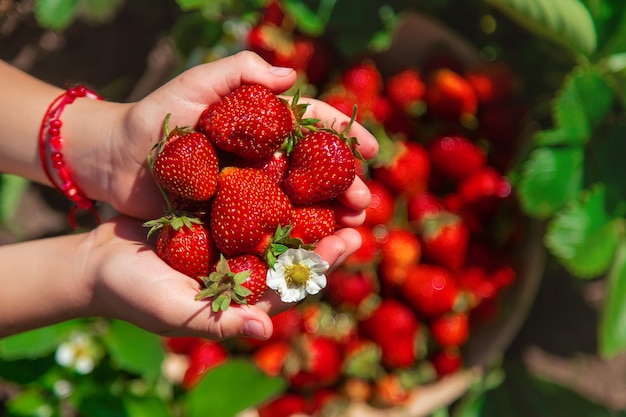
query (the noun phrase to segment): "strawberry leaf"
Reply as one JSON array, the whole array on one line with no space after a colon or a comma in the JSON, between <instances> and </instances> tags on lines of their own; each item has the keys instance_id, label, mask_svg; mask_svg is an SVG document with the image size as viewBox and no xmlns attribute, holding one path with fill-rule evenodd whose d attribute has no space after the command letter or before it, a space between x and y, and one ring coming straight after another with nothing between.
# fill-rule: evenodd
<instances>
[{"instance_id":1,"label":"strawberry leaf","mask_svg":"<svg viewBox=\"0 0 626 417\"><path fill-rule=\"evenodd\" d=\"M545 244L554 256L574 275L580 278L594 278L606 272L611 265L620 237L622 224L607 214L605 206L605 186L597 185L590 191L585 193L580 200L571 202L564 209L557 213L549 224L545 238Z\"/></svg>"},{"instance_id":2,"label":"strawberry leaf","mask_svg":"<svg viewBox=\"0 0 626 417\"><path fill-rule=\"evenodd\" d=\"M592 17L589 11L581 1L577 0L486 0L487 3L499 9L530 31L542 37L568 48L575 54L581 53L589 56L595 52L597 45L597 36Z\"/></svg>"},{"instance_id":3,"label":"strawberry leaf","mask_svg":"<svg viewBox=\"0 0 626 417\"><path fill-rule=\"evenodd\" d=\"M595 126L605 117L613 102L613 91L599 72L592 67L585 69L577 66L569 75L563 87L558 93L553 112L555 121L564 134L563 139L568 143L578 143L588 141Z\"/></svg>"},{"instance_id":4,"label":"strawberry leaf","mask_svg":"<svg viewBox=\"0 0 626 417\"><path fill-rule=\"evenodd\" d=\"M626 347L626 326L623 325L626 320L626 304L623 299L623 294L626 293L626 242L621 238L610 272L607 277L607 282L606 297L600 319L599 335L598 340L600 354L606 358L612 357L624 351Z\"/></svg>"},{"instance_id":5,"label":"strawberry leaf","mask_svg":"<svg viewBox=\"0 0 626 417\"><path fill-rule=\"evenodd\" d=\"M41 26L47 29L61 31L67 28L74 20L77 15L79 7L79 0L36 0L34 6L34 11L36 19Z\"/></svg>"},{"instance_id":6,"label":"strawberry leaf","mask_svg":"<svg viewBox=\"0 0 626 417\"><path fill-rule=\"evenodd\" d=\"M523 167L517 186L522 206L527 214L539 218L549 218L566 203L576 198L582 187L583 166L584 154L583 149L579 147L571 148L539 148L532 151Z\"/></svg>"}]
</instances>

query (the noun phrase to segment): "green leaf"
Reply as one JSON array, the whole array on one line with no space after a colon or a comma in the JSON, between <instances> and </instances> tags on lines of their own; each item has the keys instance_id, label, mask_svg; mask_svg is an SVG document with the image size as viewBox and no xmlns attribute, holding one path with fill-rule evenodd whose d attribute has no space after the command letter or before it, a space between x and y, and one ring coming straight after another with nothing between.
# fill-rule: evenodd
<instances>
[{"instance_id":1,"label":"green leaf","mask_svg":"<svg viewBox=\"0 0 626 417\"><path fill-rule=\"evenodd\" d=\"M554 256L574 275L580 278L593 278L605 273L610 267L620 239L621 224L607 214L605 206L605 188L601 185L597 185L589 192L584 194L580 201L573 201L562 210L558 212L549 224L544 240L545 244Z\"/></svg>"},{"instance_id":2,"label":"green leaf","mask_svg":"<svg viewBox=\"0 0 626 417\"><path fill-rule=\"evenodd\" d=\"M4 224L13 217L25 192L28 187L30 182L24 178L8 174L0 174L0 224Z\"/></svg>"},{"instance_id":3,"label":"green leaf","mask_svg":"<svg viewBox=\"0 0 626 417\"><path fill-rule=\"evenodd\" d=\"M257 405L269 398L283 391L286 386L284 379L269 377L249 361L241 359L233 359L207 373L199 383L189 392L186 403L188 407L186 417L203 417L210 416L231 417L236 415L243 410ZM243 381L245 388L241 390Z\"/></svg>"},{"instance_id":4,"label":"green leaf","mask_svg":"<svg viewBox=\"0 0 626 417\"><path fill-rule=\"evenodd\" d=\"M8 400L7 405L7 410L11 412L10 416L37 416L52 412L50 404L48 404L46 396L41 392L35 389L30 389L21 392Z\"/></svg>"},{"instance_id":5,"label":"green leaf","mask_svg":"<svg viewBox=\"0 0 626 417\"><path fill-rule=\"evenodd\" d=\"M0 339L0 358L7 360L32 359L42 357L50 354L55 351L59 344L73 331L83 324L81 321L69 321L17 334L6 338Z\"/></svg>"},{"instance_id":6,"label":"green leaf","mask_svg":"<svg viewBox=\"0 0 626 417\"><path fill-rule=\"evenodd\" d=\"M593 20L587 8L578 0L485 0L485 2L499 9L528 30L537 35L545 38L579 53L589 56L595 52L597 45L597 38Z\"/></svg>"},{"instance_id":7,"label":"green leaf","mask_svg":"<svg viewBox=\"0 0 626 417\"><path fill-rule=\"evenodd\" d=\"M624 298L626 291L626 242L622 240L617 250L612 267L607 277L607 284L606 295L600 319L598 342L598 349L601 355L606 358L612 357L626 350L626 327L624 324L626 321L626 302Z\"/></svg>"},{"instance_id":8,"label":"green leaf","mask_svg":"<svg viewBox=\"0 0 626 417\"><path fill-rule=\"evenodd\" d=\"M81 0L80 11L80 16L91 22L102 23L107 22L113 19L118 11L124 3L124 0Z\"/></svg>"},{"instance_id":9,"label":"green leaf","mask_svg":"<svg viewBox=\"0 0 626 417\"><path fill-rule=\"evenodd\" d=\"M315 37L320 36L324 33L328 19L336 1L337 0L321 0L319 10L313 10L306 5L302 0L284 0L283 5L287 13L294 19L299 30L308 35Z\"/></svg>"},{"instance_id":10,"label":"green leaf","mask_svg":"<svg viewBox=\"0 0 626 417\"><path fill-rule=\"evenodd\" d=\"M171 417L171 413L168 409L167 405L162 398L152 396L148 397L140 397L129 395L123 397L124 406L129 417Z\"/></svg>"},{"instance_id":11,"label":"green leaf","mask_svg":"<svg viewBox=\"0 0 626 417\"><path fill-rule=\"evenodd\" d=\"M103 335L103 339L108 348L112 358L119 366L128 371L148 377L154 377L160 374L161 365L165 357L161 338L154 334L148 332L124 321L118 320L112 320L109 327L109 331Z\"/></svg>"},{"instance_id":12,"label":"green leaf","mask_svg":"<svg viewBox=\"0 0 626 417\"><path fill-rule=\"evenodd\" d=\"M72 23L76 16L78 11L78 0L35 0L34 9L34 14L39 24L46 29L61 31L67 28Z\"/></svg>"},{"instance_id":13,"label":"green leaf","mask_svg":"<svg viewBox=\"0 0 626 417\"><path fill-rule=\"evenodd\" d=\"M600 26L600 28L606 28L607 32L610 33L610 37L602 43L603 46L601 52L602 57L626 52L626 8L622 7L621 14L616 12L616 10L611 10L610 16L615 19L615 23L611 25Z\"/></svg>"},{"instance_id":14,"label":"green leaf","mask_svg":"<svg viewBox=\"0 0 626 417\"><path fill-rule=\"evenodd\" d=\"M571 71L566 81L557 96L553 113L557 126L564 131L566 139L571 143L588 141L594 127L601 122L611 108L614 96L612 89L596 68L586 68L578 67Z\"/></svg>"},{"instance_id":15,"label":"green leaf","mask_svg":"<svg viewBox=\"0 0 626 417\"><path fill-rule=\"evenodd\" d=\"M524 165L517 186L517 190L520 196L522 207L528 215L539 218L549 218L567 202L577 197L582 188L583 163L584 155L582 148L575 147L573 148L538 148L532 151Z\"/></svg>"}]
</instances>

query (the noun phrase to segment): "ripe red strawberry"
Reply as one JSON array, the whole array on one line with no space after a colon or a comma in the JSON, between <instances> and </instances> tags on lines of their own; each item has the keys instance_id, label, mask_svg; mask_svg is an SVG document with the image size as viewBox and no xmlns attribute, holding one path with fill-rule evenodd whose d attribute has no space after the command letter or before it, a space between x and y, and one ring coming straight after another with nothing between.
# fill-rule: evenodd
<instances>
[{"instance_id":1,"label":"ripe red strawberry","mask_svg":"<svg viewBox=\"0 0 626 417\"><path fill-rule=\"evenodd\" d=\"M402 294L407 303L417 312L426 318L433 318L449 312L453 311L461 298L460 291L452 273L442 266L421 263L410 266L407 272L407 278L402 287Z\"/></svg>"},{"instance_id":2,"label":"ripe red strawberry","mask_svg":"<svg viewBox=\"0 0 626 417\"><path fill-rule=\"evenodd\" d=\"M233 165L240 167L248 167L258 169L266 173L272 182L278 185L282 184L290 163L288 155L284 151L278 150L273 155L268 158L256 161L238 160Z\"/></svg>"},{"instance_id":3,"label":"ripe red strawberry","mask_svg":"<svg viewBox=\"0 0 626 417\"><path fill-rule=\"evenodd\" d=\"M441 68L431 72L426 81L427 91L426 89L425 101L427 105L427 112L434 117L457 120L468 118L472 118L476 115L478 107L478 100L475 92L471 84L458 73L448 68Z\"/></svg>"},{"instance_id":4,"label":"ripe red strawberry","mask_svg":"<svg viewBox=\"0 0 626 417\"><path fill-rule=\"evenodd\" d=\"M508 197L511 193L511 186L509 182L505 177L492 167L487 166L464 179L458 184L457 191L464 204L469 205L478 210L484 211L493 209L497 202Z\"/></svg>"},{"instance_id":5,"label":"ripe red strawberry","mask_svg":"<svg viewBox=\"0 0 626 417\"><path fill-rule=\"evenodd\" d=\"M487 156L485 150L469 139L463 136L457 135L444 135L436 138L430 143L428 148L434 173L442 176L446 179L457 181L467 177L483 168L486 164L487 160Z\"/></svg>"},{"instance_id":6,"label":"ripe red strawberry","mask_svg":"<svg viewBox=\"0 0 626 417\"><path fill-rule=\"evenodd\" d=\"M414 195L407 200L407 215L409 222L417 228L419 225L425 218L437 216L444 208L441 198L427 190L426 192Z\"/></svg>"},{"instance_id":7,"label":"ripe red strawberry","mask_svg":"<svg viewBox=\"0 0 626 417\"><path fill-rule=\"evenodd\" d=\"M430 173L430 159L426 148L422 145L416 142L402 141L395 142L396 149L391 159L383 165L372 167L372 177L382 183L390 190L399 195L410 196L421 193L427 190Z\"/></svg>"},{"instance_id":8,"label":"ripe red strawberry","mask_svg":"<svg viewBox=\"0 0 626 417\"><path fill-rule=\"evenodd\" d=\"M411 366L417 358L417 349L416 342L419 323L412 310L405 304L393 298L384 298L371 314L360 323L360 329L363 335L378 344L382 350L382 359L385 364L391 367L400 368Z\"/></svg>"},{"instance_id":9,"label":"ripe red strawberry","mask_svg":"<svg viewBox=\"0 0 626 417\"><path fill-rule=\"evenodd\" d=\"M392 227L380 243L381 257L378 267L379 277L382 283L389 289L393 291L402 286L407 277L408 266L420 262L422 250L420 240L415 233L410 230L400 227Z\"/></svg>"},{"instance_id":10,"label":"ripe red strawberry","mask_svg":"<svg viewBox=\"0 0 626 417\"><path fill-rule=\"evenodd\" d=\"M343 132L339 133L333 130L322 129L309 133L297 141L291 154L291 166L284 181L283 187L286 193L294 204L303 205L335 198L346 190L352 183L356 175L356 169L355 150L356 138L346 136L350 123Z\"/></svg>"},{"instance_id":11,"label":"ripe red strawberry","mask_svg":"<svg viewBox=\"0 0 626 417\"><path fill-rule=\"evenodd\" d=\"M441 347L460 347L466 342L469 337L470 331L470 326L467 313L463 312L459 313L450 313L434 319L429 326L433 340Z\"/></svg>"},{"instance_id":12,"label":"ripe red strawberry","mask_svg":"<svg viewBox=\"0 0 626 417\"><path fill-rule=\"evenodd\" d=\"M261 370L266 374L270 376L279 376L283 371L286 359L291 351L291 347L289 341L285 340L273 340L264 343L252 352L251 361Z\"/></svg>"},{"instance_id":13,"label":"ripe red strawberry","mask_svg":"<svg viewBox=\"0 0 626 417\"><path fill-rule=\"evenodd\" d=\"M280 187L273 183L265 173L253 168L226 167L220 172L217 190L212 206L210 223L215 243L223 254L230 256L247 253L252 254L263 254L268 250L275 232L279 225L285 226L289 225L292 209L291 203Z\"/></svg>"},{"instance_id":14,"label":"ripe red strawberry","mask_svg":"<svg viewBox=\"0 0 626 417\"><path fill-rule=\"evenodd\" d=\"M261 404L258 408L258 417L291 417L300 414L306 414L309 406L307 398L303 394L289 392L278 395L280 396L272 399L265 403Z\"/></svg>"},{"instance_id":15,"label":"ripe red strawberry","mask_svg":"<svg viewBox=\"0 0 626 417\"><path fill-rule=\"evenodd\" d=\"M218 251L215 245L210 232L202 221L194 217L170 215L148 222L143 225L150 228L148 235L158 231L156 243L156 252L159 257L175 270L199 281L202 277L207 275L218 255Z\"/></svg>"},{"instance_id":16,"label":"ripe red strawberry","mask_svg":"<svg viewBox=\"0 0 626 417\"><path fill-rule=\"evenodd\" d=\"M513 70L508 63L501 61L493 61L491 62L485 62L471 68L464 73L464 78L471 84L475 91L478 99L481 104L486 104L499 102L512 96L516 88L517 78Z\"/></svg>"},{"instance_id":17,"label":"ripe red strawberry","mask_svg":"<svg viewBox=\"0 0 626 417\"><path fill-rule=\"evenodd\" d=\"M327 289L325 293L330 304L338 310L356 311L361 306L375 295L377 291L377 287L376 278L370 273L363 270L352 271L340 268L329 274L328 279Z\"/></svg>"},{"instance_id":18,"label":"ripe red strawberry","mask_svg":"<svg viewBox=\"0 0 626 417\"><path fill-rule=\"evenodd\" d=\"M332 234L336 229L334 208L328 203L324 202L303 206L294 206L291 217L291 223L293 227L291 231L291 237L300 239L305 244L315 244L321 239Z\"/></svg>"},{"instance_id":19,"label":"ripe red strawberry","mask_svg":"<svg viewBox=\"0 0 626 417\"><path fill-rule=\"evenodd\" d=\"M246 254L228 258L221 257L216 266L214 271L202 280L206 287L197 294L196 299L213 298L212 307L214 312L226 310L232 303L245 304L255 304L267 291L266 279L268 267L267 263L256 255Z\"/></svg>"},{"instance_id":20,"label":"ripe red strawberry","mask_svg":"<svg viewBox=\"0 0 626 417\"><path fill-rule=\"evenodd\" d=\"M341 79L341 83L345 88L353 93L356 97L359 108L371 110L377 97L382 93L383 87L383 79L381 74L373 61L365 60L354 65L346 69L342 74Z\"/></svg>"},{"instance_id":21,"label":"ripe red strawberry","mask_svg":"<svg viewBox=\"0 0 626 417\"><path fill-rule=\"evenodd\" d=\"M200 132L177 127L170 132L167 126L169 114L164 123L165 137L156 147L156 154L153 159L149 157L152 173L158 185L171 194L185 199L199 201L206 201L214 195L216 187L218 171L218 157L215 149L206 136Z\"/></svg>"},{"instance_id":22,"label":"ripe red strawberry","mask_svg":"<svg viewBox=\"0 0 626 417\"><path fill-rule=\"evenodd\" d=\"M393 194L382 182L372 179L365 179L364 181L371 193L371 199L369 204L365 211L366 215L365 223L374 226L380 224L386 225L392 221L396 207L396 202Z\"/></svg>"},{"instance_id":23,"label":"ripe red strawberry","mask_svg":"<svg viewBox=\"0 0 626 417\"><path fill-rule=\"evenodd\" d=\"M296 389L310 389L330 386L338 381L341 375L343 358L339 344L330 338L309 333L306 333L299 336L294 342L293 353L297 355L298 370L295 373L287 375L290 385Z\"/></svg>"},{"instance_id":24,"label":"ripe red strawberry","mask_svg":"<svg viewBox=\"0 0 626 417\"><path fill-rule=\"evenodd\" d=\"M295 114L289 104L264 86L254 84L252 85L242 85L225 96L217 103L210 105L201 115L198 122L198 128L219 148L250 160L261 160L269 157L280 148L285 141L295 131L297 115L303 108L294 103L292 108L297 109Z\"/></svg>"},{"instance_id":25,"label":"ripe red strawberry","mask_svg":"<svg viewBox=\"0 0 626 417\"><path fill-rule=\"evenodd\" d=\"M206 373L227 361L229 355L227 350L219 342L207 340L204 340L195 346L189 353L189 362L181 384L183 388L190 389L197 384Z\"/></svg>"},{"instance_id":26,"label":"ripe red strawberry","mask_svg":"<svg viewBox=\"0 0 626 417\"><path fill-rule=\"evenodd\" d=\"M163 337L163 344L166 350L173 353L186 355L190 353L193 348L197 345L201 343L206 340L199 337Z\"/></svg>"},{"instance_id":27,"label":"ripe red strawberry","mask_svg":"<svg viewBox=\"0 0 626 417\"><path fill-rule=\"evenodd\" d=\"M360 233L362 242L361 246L347 258L344 261L343 265L347 267L356 267L371 264L376 261L380 253L380 248L372 229L371 226L365 225L361 225L354 228Z\"/></svg>"},{"instance_id":28,"label":"ripe red strawberry","mask_svg":"<svg viewBox=\"0 0 626 417\"><path fill-rule=\"evenodd\" d=\"M429 216L424 218L419 224L419 234L421 238L423 252L425 256L429 261L443 266L453 271L457 271L465 264L470 236L470 230L461 217L455 214L445 211L441 211L435 216Z\"/></svg>"},{"instance_id":29,"label":"ripe red strawberry","mask_svg":"<svg viewBox=\"0 0 626 417\"><path fill-rule=\"evenodd\" d=\"M357 104L357 99L355 95L350 91L345 89L340 88L336 88L321 95L321 99L346 115L350 116L354 113L354 109ZM361 111L357 116L357 121L361 122L362 121L360 117Z\"/></svg>"},{"instance_id":30,"label":"ripe red strawberry","mask_svg":"<svg viewBox=\"0 0 626 417\"><path fill-rule=\"evenodd\" d=\"M264 5L263 13L261 18L261 22L266 23L270 23L275 25L280 26L285 18L285 14L280 0L270 0Z\"/></svg>"},{"instance_id":31,"label":"ripe red strawberry","mask_svg":"<svg viewBox=\"0 0 626 417\"><path fill-rule=\"evenodd\" d=\"M407 68L389 77L385 82L385 94L396 107L408 114L417 116L422 112L421 108L426 90L426 86L419 70L415 68Z\"/></svg>"},{"instance_id":32,"label":"ripe red strawberry","mask_svg":"<svg viewBox=\"0 0 626 417\"><path fill-rule=\"evenodd\" d=\"M435 352L432 356L431 361L439 377L443 377L454 373L461 369L463 365L463 359L459 350L455 348L448 348Z\"/></svg>"}]
</instances>

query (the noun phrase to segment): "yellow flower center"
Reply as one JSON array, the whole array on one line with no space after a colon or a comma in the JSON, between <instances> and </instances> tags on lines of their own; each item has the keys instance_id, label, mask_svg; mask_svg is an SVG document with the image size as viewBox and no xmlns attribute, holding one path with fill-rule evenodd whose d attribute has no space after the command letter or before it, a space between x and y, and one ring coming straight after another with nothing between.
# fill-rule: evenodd
<instances>
[{"instance_id":1,"label":"yellow flower center","mask_svg":"<svg viewBox=\"0 0 626 417\"><path fill-rule=\"evenodd\" d=\"M309 267L301 264L293 264L285 267L285 279L289 287L298 287L305 286L309 279L311 275Z\"/></svg>"}]
</instances>

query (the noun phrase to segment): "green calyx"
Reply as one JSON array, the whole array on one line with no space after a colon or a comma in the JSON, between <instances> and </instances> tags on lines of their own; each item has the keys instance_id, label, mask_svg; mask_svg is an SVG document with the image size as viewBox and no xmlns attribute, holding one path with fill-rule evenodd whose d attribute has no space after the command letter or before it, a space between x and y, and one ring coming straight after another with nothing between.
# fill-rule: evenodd
<instances>
[{"instance_id":1,"label":"green calyx","mask_svg":"<svg viewBox=\"0 0 626 417\"><path fill-rule=\"evenodd\" d=\"M202 224L202 220L196 217L185 215L181 215L169 214L160 218L148 221L142 224L149 229L147 236L150 237L153 233L162 228L166 226L171 226L176 232L186 226L190 230L192 230L194 224Z\"/></svg>"},{"instance_id":2,"label":"green calyx","mask_svg":"<svg viewBox=\"0 0 626 417\"><path fill-rule=\"evenodd\" d=\"M200 277L206 287L198 293L195 298L197 300L203 300L209 298L213 298L212 305L213 312L226 311L233 302L240 304L247 304L247 297L253 293L243 285L250 276L251 271L246 271L234 273L230 269L227 261L222 254L216 266L216 271L212 272L208 277Z\"/></svg>"},{"instance_id":3,"label":"green calyx","mask_svg":"<svg viewBox=\"0 0 626 417\"><path fill-rule=\"evenodd\" d=\"M294 226L290 225L283 227L279 225L276 230L272 239L272 241L268 249L264 255L266 261L269 267L273 269L278 257L290 248L296 248L313 249L315 245L306 244L300 239L291 236L291 232Z\"/></svg>"}]
</instances>

